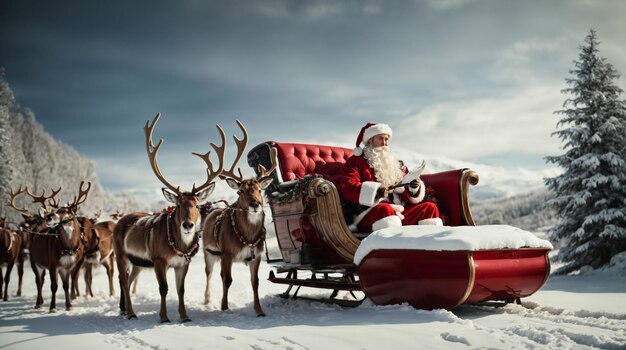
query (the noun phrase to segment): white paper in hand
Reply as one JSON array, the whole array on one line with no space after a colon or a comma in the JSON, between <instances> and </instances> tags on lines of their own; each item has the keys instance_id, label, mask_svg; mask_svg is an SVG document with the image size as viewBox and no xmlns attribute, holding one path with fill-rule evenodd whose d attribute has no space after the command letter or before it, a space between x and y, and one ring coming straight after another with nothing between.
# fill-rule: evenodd
<instances>
[{"instance_id":1,"label":"white paper in hand","mask_svg":"<svg viewBox=\"0 0 626 350\"><path fill-rule=\"evenodd\" d=\"M422 163L404 176L401 182L403 184L407 184L409 183L413 180L418 179L425 167L425 161L422 161Z\"/></svg>"}]
</instances>

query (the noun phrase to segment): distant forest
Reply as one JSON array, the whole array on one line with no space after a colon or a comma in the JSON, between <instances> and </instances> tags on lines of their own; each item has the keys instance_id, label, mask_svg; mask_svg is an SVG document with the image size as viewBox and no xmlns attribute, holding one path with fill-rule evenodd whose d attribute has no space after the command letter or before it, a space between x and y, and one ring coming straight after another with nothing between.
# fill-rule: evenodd
<instances>
[{"instance_id":1,"label":"distant forest","mask_svg":"<svg viewBox=\"0 0 626 350\"><path fill-rule=\"evenodd\" d=\"M70 201L78 194L80 181L90 181L92 185L87 200L81 207L81 213L89 217L99 210L104 214L121 210L125 212L147 209L148 205L140 203L132 195L123 194L115 195L103 189L96 174L94 162L82 156L71 147L56 140L44 130L42 125L37 122L32 111L20 107L16 102L12 91L4 78L4 73L0 70L0 216L6 217L8 223L18 223L22 221L19 213L7 204L11 190L15 191L21 186L27 186L33 194L40 195L45 189L49 195L52 189L63 188L56 198L63 203ZM30 208L31 212L36 212L38 205L31 206L31 198L27 196L19 196L17 202L18 206Z\"/></svg>"},{"instance_id":2,"label":"distant forest","mask_svg":"<svg viewBox=\"0 0 626 350\"><path fill-rule=\"evenodd\" d=\"M542 189L531 192L503 199L488 201L482 201L470 203L472 214L477 225L500 224L505 224L521 228L532 232L545 231L550 227L557 223L558 219L554 210L546 207L545 203L554 196L551 192L546 189Z\"/></svg>"}]
</instances>

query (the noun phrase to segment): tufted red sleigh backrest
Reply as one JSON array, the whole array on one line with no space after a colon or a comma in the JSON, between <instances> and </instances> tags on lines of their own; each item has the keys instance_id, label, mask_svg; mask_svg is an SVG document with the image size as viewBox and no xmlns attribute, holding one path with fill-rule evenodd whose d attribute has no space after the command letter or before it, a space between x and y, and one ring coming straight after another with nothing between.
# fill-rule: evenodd
<instances>
[{"instance_id":1,"label":"tufted red sleigh backrest","mask_svg":"<svg viewBox=\"0 0 626 350\"><path fill-rule=\"evenodd\" d=\"M352 150L347 148L320 145L292 143L281 143L273 141L269 141L256 147L250 151L247 162L251 162L251 157L256 153L261 153L262 149L272 147L277 150L277 157L279 172L278 182L284 182L304 178L305 175L320 175L332 182L338 187L341 179L343 170L343 165L352 154ZM266 164L262 159L260 164Z\"/></svg>"}]
</instances>

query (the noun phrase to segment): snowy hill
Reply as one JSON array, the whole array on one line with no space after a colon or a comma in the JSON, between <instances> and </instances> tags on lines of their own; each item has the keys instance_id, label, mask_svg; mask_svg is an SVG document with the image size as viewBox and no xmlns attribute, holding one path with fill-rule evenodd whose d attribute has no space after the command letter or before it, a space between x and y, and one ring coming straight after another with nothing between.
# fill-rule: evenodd
<instances>
[{"instance_id":1,"label":"snowy hill","mask_svg":"<svg viewBox=\"0 0 626 350\"><path fill-rule=\"evenodd\" d=\"M558 168L550 168L539 170L532 170L521 168L508 168L497 166L481 164L433 155L425 155L404 149L396 149L399 158L403 160L409 167L417 165L424 159L426 163L426 168L425 173L433 173L452 169L469 168L477 172L480 179L478 185L474 186L470 189L470 196L472 201L498 200L542 189L544 189L543 178L555 176L560 172Z\"/></svg>"}]
</instances>

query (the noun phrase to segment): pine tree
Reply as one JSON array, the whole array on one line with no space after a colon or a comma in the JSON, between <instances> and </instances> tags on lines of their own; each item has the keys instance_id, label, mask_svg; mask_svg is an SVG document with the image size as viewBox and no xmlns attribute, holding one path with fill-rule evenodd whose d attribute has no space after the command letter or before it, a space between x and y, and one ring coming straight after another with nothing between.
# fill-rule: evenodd
<instances>
[{"instance_id":1,"label":"pine tree","mask_svg":"<svg viewBox=\"0 0 626 350\"><path fill-rule=\"evenodd\" d=\"M552 135L558 136L562 142L563 155L546 157L547 161L558 165L564 169L563 175L545 179L546 186L555 193L555 198L547 203L555 209L561 221L550 230L552 241L564 243L556 258L565 263L557 272L563 274L575 271L586 265L597 268L609 263L612 256L626 249L626 137L626 101L618 99L623 91L614 82L620 75L606 59L598 56L598 38L595 30L591 29L580 49L579 60L574 62L575 68L569 72L574 77L566 79L568 87L561 92L573 96L564 102L563 109L554 113L564 116L557 124L557 130Z\"/></svg>"}]
</instances>

